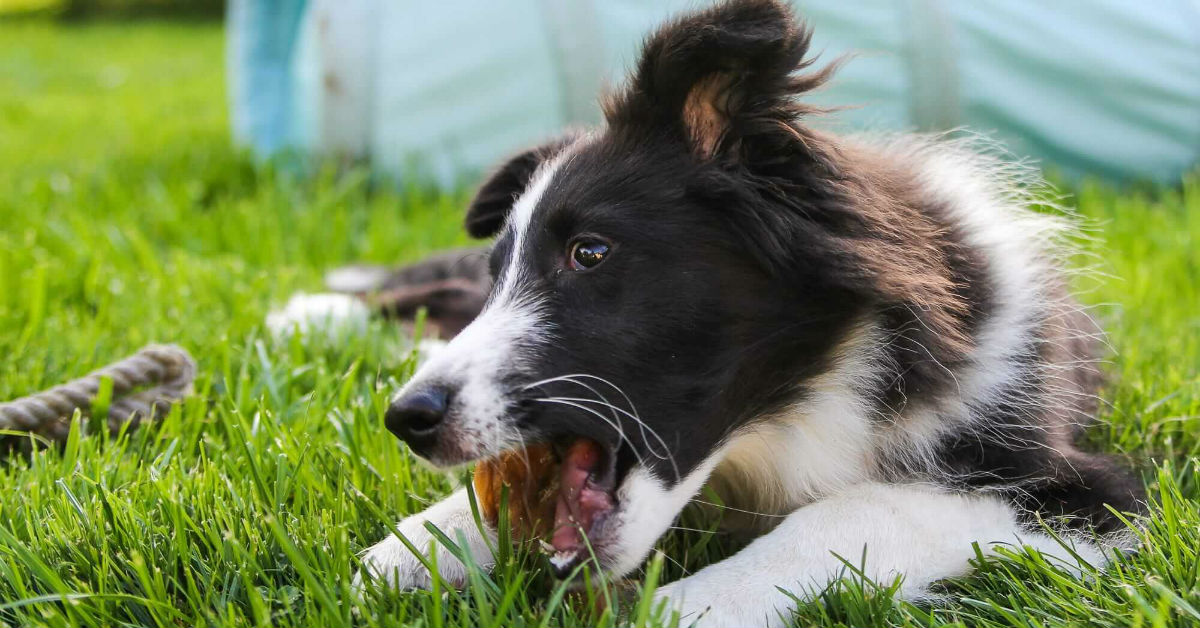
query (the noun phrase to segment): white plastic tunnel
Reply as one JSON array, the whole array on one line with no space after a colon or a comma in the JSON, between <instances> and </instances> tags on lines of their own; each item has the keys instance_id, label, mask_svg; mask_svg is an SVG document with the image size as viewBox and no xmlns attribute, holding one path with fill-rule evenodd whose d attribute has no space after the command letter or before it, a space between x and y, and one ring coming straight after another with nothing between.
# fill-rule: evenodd
<instances>
[{"instance_id":1,"label":"white plastic tunnel","mask_svg":"<svg viewBox=\"0 0 1200 628\"><path fill-rule=\"evenodd\" d=\"M447 183L473 177L510 153L563 129L598 122L597 93L623 76L647 33L670 15L703 4L692 0L443 0L437 3L388 0L232 0L229 12L229 62L235 135L264 156L284 150L367 159L380 172L397 177L420 176ZM855 55L829 87L812 97L817 103L848 107L818 123L845 130L941 130L965 128L999 138L1014 155L1033 157L1069 176L1092 175L1117 180L1175 182L1200 161L1200 0L1130 2L1125 0L965 2L950 0L793 0L815 31L814 49L827 61L849 52Z\"/></svg>"}]
</instances>

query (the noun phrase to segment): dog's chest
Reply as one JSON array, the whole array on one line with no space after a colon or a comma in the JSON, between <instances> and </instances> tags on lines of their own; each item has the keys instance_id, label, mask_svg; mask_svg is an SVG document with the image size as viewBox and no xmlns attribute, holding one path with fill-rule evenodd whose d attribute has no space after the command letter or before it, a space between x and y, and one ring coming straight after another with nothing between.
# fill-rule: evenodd
<instances>
[{"instance_id":1,"label":"dog's chest","mask_svg":"<svg viewBox=\"0 0 1200 628\"><path fill-rule=\"evenodd\" d=\"M869 423L856 417L833 413L807 414L803 417L761 425L731 441L708 483L728 508L722 522L732 528L770 526L773 520L819 498L851 485L870 479L874 466L873 439Z\"/></svg>"}]
</instances>

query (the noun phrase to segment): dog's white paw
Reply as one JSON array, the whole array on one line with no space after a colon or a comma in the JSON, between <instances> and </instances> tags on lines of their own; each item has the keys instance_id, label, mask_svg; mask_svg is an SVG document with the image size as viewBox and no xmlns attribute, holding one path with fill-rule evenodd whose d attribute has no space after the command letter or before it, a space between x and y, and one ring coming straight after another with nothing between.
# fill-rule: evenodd
<instances>
[{"instance_id":1,"label":"dog's white paw","mask_svg":"<svg viewBox=\"0 0 1200 628\"><path fill-rule=\"evenodd\" d=\"M717 625L708 621L710 613L710 603L705 600L694 599L695 596L685 595L683 588L678 582L659 587L655 594L655 607L664 602L666 606L667 619L673 611L680 615L679 625L683 627L690 626L714 626Z\"/></svg>"},{"instance_id":2,"label":"dog's white paw","mask_svg":"<svg viewBox=\"0 0 1200 628\"><path fill-rule=\"evenodd\" d=\"M396 528L427 560L434 553L438 575L446 585L458 588L466 587L468 575L467 566L438 541L426 527L426 522L431 522L457 544L460 530L467 543L464 548L469 553L473 562L481 569L490 569L495 562L485 534L494 538L494 534L479 529L469 508L465 490L461 490L427 510L402 520ZM414 555L395 534L390 535L366 550L362 556L362 570L355 576L354 587L361 590L365 579L369 579L384 583L397 590L432 589L432 579L429 571L418 557Z\"/></svg>"},{"instance_id":3,"label":"dog's white paw","mask_svg":"<svg viewBox=\"0 0 1200 628\"><path fill-rule=\"evenodd\" d=\"M370 579L400 590L432 589L432 580L429 570L395 535L390 535L365 551L362 557L362 570L356 575L354 584L356 588L362 588L365 579ZM464 566L455 559L446 560L447 553L443 550L438 557L438 572L443 581L458 588L466 584L466 574ZM419 549L427 553L431 548L432 535L424 530L413 530L403 522L399 526L401 532Z\"/></svg>"},{"instance_id":4,"label":"dog's white paw","mask_svg":"<svg viewBox=\"0 0 1200 628\"><path fill-rule=\"evenodd\" d=\"M777 610L765 608L751 597L738 600L733 591L712 591L703 586L690 586L688 580L684 579L658 588L655 594L655 605L666 602L666 619L672 611L679 613L679 626L695 628L727 628L733 626L753 628L758 627L772 627L783 624Z\"/></svg>"}]
</instances>

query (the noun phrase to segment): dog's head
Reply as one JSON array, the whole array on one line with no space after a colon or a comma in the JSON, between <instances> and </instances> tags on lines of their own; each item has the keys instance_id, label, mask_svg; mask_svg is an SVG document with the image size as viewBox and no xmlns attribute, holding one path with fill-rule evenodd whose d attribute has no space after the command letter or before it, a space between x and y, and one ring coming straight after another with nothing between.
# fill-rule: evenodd
<instances>
[{"instance_id":1,"label":"dog's head","mask_svg":"<svg viewBox=\"0 0 1200 628\"><path fill-rule=\"evenodd\" d=\"M482 313L398 393L388 414L389 426L433 464L454 466L537 441L558 444L563 470L553 563L563 572L587 555L582 530L604 569L623 574L637 565L713 469L726 442L749 423L803 397L805 381L823 372L860 311L880 300L878 274L850 242L868 230L831 142L798 124L807 109L793 99L825 80L828 71L803 74L810 35L780 3L756 0L727 3L668 24L647 41L637 69L624 89L605 103L606 127L530 150L505 164L482 188L467 215L468 230L477 237L497 236L490 261L495 286Z\"/></svg>"}]
</instances>

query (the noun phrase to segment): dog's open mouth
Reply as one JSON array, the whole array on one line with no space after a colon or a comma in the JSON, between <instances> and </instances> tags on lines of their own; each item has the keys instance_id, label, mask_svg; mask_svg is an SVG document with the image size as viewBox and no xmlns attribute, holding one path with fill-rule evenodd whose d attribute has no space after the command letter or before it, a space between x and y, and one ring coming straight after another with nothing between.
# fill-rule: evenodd
<instances>
[{"instance_id":1,"label":"dog's open mouth","mask_svg":"<svg viewBox=\"0 0 1200 628\"><path fill-rule=\"evenodd\" d=\"M553 532L550 543L553 550L551 562L558 576L562 577L589 555L587 540L599 538L606 521L615 508L616 471L615 458L594 441L582 437L567 445L561 455L559 491L555 507Z\"/></svg>"},{"instance_id":2,"label":"dog's open mouth","mask_svg":"<svg viewBox=\"0 0 1200 628\"><path fill-rule=\"evenodd\" d=\"M507 452L496 458L482 462L476 468L474 483L484 516L494 525L499 521L500 491L509 489L508 521L515 538L538 539L550 555L550 562L557 576L565 577L581 564L598 552L597 541L603 538L605 526L617 506L616 491L618 485L616 456L601 444L587 438L573 438L532 446L520 451Z\"/></svg>"}]
</instances>

